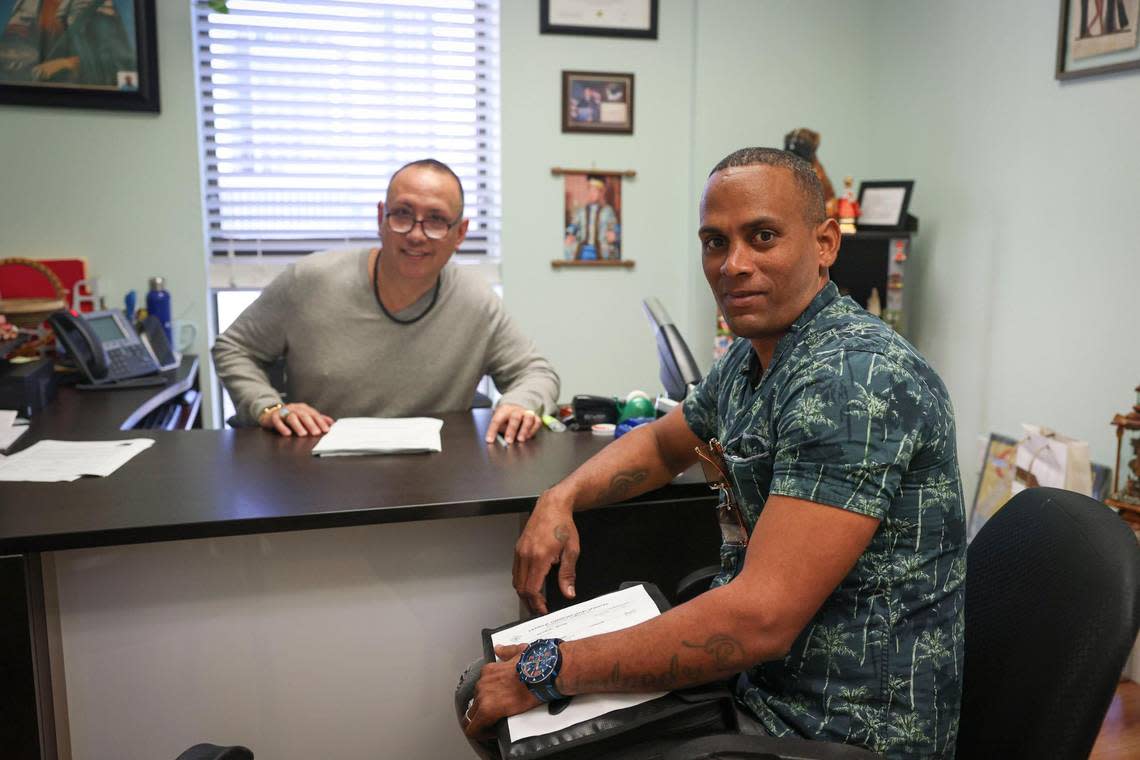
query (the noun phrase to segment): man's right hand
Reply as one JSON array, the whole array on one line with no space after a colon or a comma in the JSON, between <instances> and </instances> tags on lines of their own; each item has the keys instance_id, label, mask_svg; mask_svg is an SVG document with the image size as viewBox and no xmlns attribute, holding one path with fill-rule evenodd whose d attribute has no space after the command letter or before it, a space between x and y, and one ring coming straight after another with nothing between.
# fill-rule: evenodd
<instances>
[{"instance_id":1,"label":"man's right hand","mask_svg":"<svg viewBox=\"0 0 1140 760\"><path fill-rule=\"evenodd\" d=\"M516 545L513 568L513 585L518 594L533 612L544 615L548 612L543 586L553 564L559 563L558 581L561 592L568 600L575 597L575 568L580 549L579 536L574 523L572 504L546 490L539 499Z\"/></svg>"},{"instance_id":2,"label":"man's right hand","mask_svg":"<svg viewBox=\"0 0 1140 760\"><path fill-rule=\"evenodd\" d=\"M263 428L274 431L283 436L297 435L298 437L317 436L327 433L335 420L304 403L289 403L277 409L263 411L258 420L258 424Z\"/></svg>"}]
</instances>

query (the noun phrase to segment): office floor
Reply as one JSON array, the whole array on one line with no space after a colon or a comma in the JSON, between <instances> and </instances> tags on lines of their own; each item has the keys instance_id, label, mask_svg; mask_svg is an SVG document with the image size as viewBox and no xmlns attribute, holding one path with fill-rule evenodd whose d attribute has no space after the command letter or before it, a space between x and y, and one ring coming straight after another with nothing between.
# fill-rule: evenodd
<instances>
[{"instance_id":1,"label":"office floor","mask_svg":"<svg viewBox=\"0 0 1140 760\"><path fill-rule=\"evenodd\" d=\"M1140 757L1140 684L1130 681L1123 681L1119 685L1091 754L1089 760L1121 760Z\"/></svg>"}]
</instances>

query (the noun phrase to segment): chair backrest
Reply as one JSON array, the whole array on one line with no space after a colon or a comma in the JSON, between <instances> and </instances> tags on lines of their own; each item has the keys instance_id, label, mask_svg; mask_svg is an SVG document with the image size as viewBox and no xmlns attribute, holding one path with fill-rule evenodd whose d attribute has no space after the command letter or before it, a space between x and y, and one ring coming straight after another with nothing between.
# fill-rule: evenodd
<instances>
[{"instance_id":1,"label":"chair backrest","mask_svg":"<svg viewBox=\"0 0 1140 760\"><path fill-rule=\"evenodd\" d=\"M985 524L968 549L965 603L965 652L962 708L956 757L1021 757L1086 758L1093 745L1140 625L1140 544L1121 519L1105 505L1078 493L1037 487L1018 494Z\"/></svg>"}]
</instances>

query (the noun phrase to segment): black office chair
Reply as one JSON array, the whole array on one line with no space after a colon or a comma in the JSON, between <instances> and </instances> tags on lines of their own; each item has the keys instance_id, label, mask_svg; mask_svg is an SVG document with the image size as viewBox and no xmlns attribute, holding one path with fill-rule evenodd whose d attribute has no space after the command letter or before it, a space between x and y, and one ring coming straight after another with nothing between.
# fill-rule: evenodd
<instances>
[{"instance_id":1,"label":"black office chair","mask_svg":"<svg viewBox=\"0 0 1140 760\"><path fill-rule=\"evenodd\" d=\"M985 524L967 551L966 616L963 694L957 758L1086 758L1091 750L1140 627L1140 545L1122 520L1103 504L1079 493L1038 487L1018 494ZM782 758L832 757L797 747L786 753L776 739L726 736L719 746L707 737L677 746L664 760L761 757L763 752ZM707 572L687 577L689 587L678 592L691 596L712 578Z\"/></svg>"},{"instance_id":2,"label":"black office chair","mask_svg":"<svg viewBox=\"0 0 1140 760\"><path fill-rule=\"evenodd\" d=\"M189 748L178 756L175 760L254 760L254 755L247 747L235 745L231 746L224 746L202 743Z\"/></svg>"}]
</instances>

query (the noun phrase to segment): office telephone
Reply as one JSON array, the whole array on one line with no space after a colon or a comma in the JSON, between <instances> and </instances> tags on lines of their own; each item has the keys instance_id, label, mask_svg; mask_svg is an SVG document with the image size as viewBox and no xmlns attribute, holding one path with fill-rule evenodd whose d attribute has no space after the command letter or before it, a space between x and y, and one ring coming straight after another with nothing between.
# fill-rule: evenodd
<instances>
[{"instance_id":1,"label":"office telephone","mask_svg":"<svg viewBox=\"0 0 1140 760\"><path fill-rule=\"evenodd\" d=\"M152 349L135 331L121 311L113 310L96 311L79 314L60 310L49 316L48 321L61 345L93 386L106 386L128 380L158 373L160 366Z\"/></svg>"}]
</instances>

